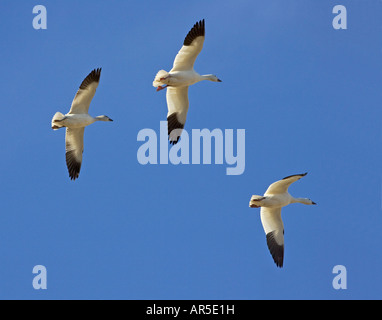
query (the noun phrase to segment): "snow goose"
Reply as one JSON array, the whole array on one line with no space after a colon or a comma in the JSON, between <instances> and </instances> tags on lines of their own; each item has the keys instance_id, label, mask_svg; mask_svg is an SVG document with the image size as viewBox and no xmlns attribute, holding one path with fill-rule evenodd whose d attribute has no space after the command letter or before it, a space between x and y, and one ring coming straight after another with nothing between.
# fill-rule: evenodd
<instances>
[{"instance_id":1,"label":"snow goose","mask_svg":"<svg viewBox=\"0 0 382 320\"><path fill-rule=\"evenodd\" d=\"M114 121L104 115L93 117L88 114L90 104L94 96L99 83L101 72L101 68L93 70L83 81L72 103L70 111L65 115L59 112L55 114L52 120L52 129L57 130L62 127L66 127L66 160L69 176L73 180L78 179L82 161L84 131L85 127L97 121Z\"/></svg>"},{"instance_id":2,"label":"snow goose","mask_svg":"<svg viewBox=\"0 0 382 320\"><path fill-rule=\"evenodd\" d=\"M179 140L180 136L185 124L189 105L188 94L188 87L198 82L205 80L209 80L215 82L222 82L216 76L211 74L207 75L201 75L194 71L194 64L197 57L202 50L205 37L205 21L201 20L194 25L185 38L182 48L178 53L174 61L173 68L168 72L164 70L160 70L157 74L152 85L159 91L167 88L166 96L168 109L167 121L168 123L168 132L170 144L176 144Z\"/></svg>"},{"instance_id":3,"label":"snow goose","mask_svg":"<svg viewBox=\"0 0 382 320\"><path fill-rule=\"evenodd\" d=\"M316 203L309 199L305 198L295 198L288 193L289 186L303 177L307 175L307 173L289 176L272 184L271 184L263 196L256 195L252 196L249 205L252 208L257 208L261 207L261 220L266 236L268 247L276 265L281 268L283 266L284 250L284 231L283 222L281 216L281 208L292 203L302 203L308 205L316 205Z\"/></svg>"}]
</instances>

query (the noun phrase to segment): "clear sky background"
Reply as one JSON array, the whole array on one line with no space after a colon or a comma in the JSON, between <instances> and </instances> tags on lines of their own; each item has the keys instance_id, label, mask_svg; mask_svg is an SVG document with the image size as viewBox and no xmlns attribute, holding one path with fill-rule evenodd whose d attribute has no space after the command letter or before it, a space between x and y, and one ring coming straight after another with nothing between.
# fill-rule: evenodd
<instances>
[{"instance_id":1,"label":"clear sky background","mask_svg":"<svg viewBox=\"0 0 382 320\"><path fill-rule=\"evenodd\" d=\"M382 299L381 202L381 147L382 2L377 0L357 1L309 0L159 1L19 1L1 0L0 5L0 79L1 83L0 158L0 299ZM165 92L156 92L151 83L158 69L169 70L185 36L195 22L204 18L206 22L206 41L194 67L199 73L215 73L223 83L202 82L189 89L190 108L185 129L246 129L246 169L242 176L226 176L226 165L140 165L137 160L138 132L146 127L157 130L167 114ZM56 111L68 112L74 95L85 76L96 67L103 67L99 86L90 108L91 115L107 114L115 122L93 124L85 130L85 152L80 177L74 182L69 179L65 162L64 130L52 131L49 122ZM283 270L276 267L268 250L258 210L247 207L251 195L264 193L269 184L286 176L306 172L310 173L290 188L291 195L311 198L318 206L291 205L283 209L285 232L285 257ZM348 10L348 30L333 30L333 6L343 4ZM48 290L34 290L32 269L35 265L45 265L48 271ZM47 30L33 30L33 6L45 4L48 14ZM347 290L333 290L334 265L344 265L347 270Z\"/></svg>"}]
</instances>

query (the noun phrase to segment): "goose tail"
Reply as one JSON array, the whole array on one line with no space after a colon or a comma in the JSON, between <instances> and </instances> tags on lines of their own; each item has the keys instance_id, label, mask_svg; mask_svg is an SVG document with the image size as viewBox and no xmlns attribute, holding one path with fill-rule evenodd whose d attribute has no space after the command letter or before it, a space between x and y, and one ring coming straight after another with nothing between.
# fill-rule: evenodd
<instances>
[{"instance_id":1,"label":"goose tail","mask_svg":"<svg viewBox=\"0 0 382 320\"><path fill-rule=\"evenodd\" d=\"M255 195L254 194L251 198L249 205L249 207L253 208L257 208L261 207L263 199L264 201L265 199L265 197L263 196Z\"/></svg>"},{"instance_id":2,"label":"goose tail","mask_svg":"<svg viewBox=\"0 0 382 320\"><path fill-rule=\"evenodd\" d=\"M168 72L164 70L160 70L155 77L154 82L153 80L153 85L154 87L158 87L166 84L163 80L169 76L169 74Z\"/></svg>"},{"instance_id":3,"label":"goose tail","mask_svg":"<svg viewBox=\"0 0 382 320\"><path fill-rule=\"evenodd\" d=\"M65 117L62 113L58 112L56 112L56 113L53 117L51 124L53 130L57 130L62 127L65 127L60 122L65 119Z\"/></svg>"}]
</instances>

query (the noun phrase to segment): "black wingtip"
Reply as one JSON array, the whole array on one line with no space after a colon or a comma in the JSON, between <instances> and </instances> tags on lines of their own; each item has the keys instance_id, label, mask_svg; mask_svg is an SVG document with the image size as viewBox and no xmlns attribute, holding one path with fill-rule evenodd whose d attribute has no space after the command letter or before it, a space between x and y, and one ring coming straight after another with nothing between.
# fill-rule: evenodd
<instances>
[{"instance_id":1,"label":"black wingtip","mask_svg":"<svg viewBox=\"0 0 382 320\"><path fill-rule=\"evenodd\" d=\"M76 160L74 151L68 151L66 154L66 159L67 167L70 179L72 180L76 180L79 176L79 175L81 168L81 162L79 162Z\"/></svg>"},{"instance_id":2,"label":"black wingtip","mask_svg":"<svg viewBox=\"0 0 382 320\"><path fill-rule=\"evenodd\" d=\"M266 236L267 244L268 248L277 267L281 268L283 267L284 253L284 247L283 245L279 245L274 238L274 232L269 232Z\"/></svg>"},{"instance_id":3,"label":"black wingtip","mask_svg":"<svg viewBox=\"0 0 382 320\"><path fill-rule=\"evenodd\" d=\"M171 140L173 141L169 140L170 145L174 145L178 143L180 137L178 137L177 140ZM170 137L169 138L170 140Z\"/></svg>"},{"instance_id":4,"label":"black wingtip","mask_svg":"<svg viewBox=\"0 0 382 320\"><path fill-rule=\"evenodd\" d=\"M303 177L307 175L308 173L307 171L306 173L300 174L296 174L288 176L282 179L283 180L293 177L298 176Z\"/></svg>"},{"instance_id":5,"label":"black wingtip","mask_svg":"<svg viewBox=\"0 0 382 320\"><path fill-rule=\"evenodd\" d=\"M94 82L99 82L101 74L102 68L97 68L93 70L92 70L88 75L83 81L80 86L80 89L84 89L90 84Z\"/></svg>"},{"instance_id":6,"label":"black wingtip","mask_svg":"<svg viewBox=\"0 0 382 320\"><path fill-rule=\"evenodd\" d=\"M200 36L205 36L205 21L204 19L194 24L193 28L191 29L185 38L183 45L187 46L191 45L194 40L195 39Z\"/></svg>"},{"instance_id":7,"label":"black wingtip","mask_svg":"<svg viewBox=\"0 0 382 320\"><path fill-rule=\"evenodd\" d=\"M177 114L176 112L167 117L168 129L168 133L170 144L174 145L177 144L180 138L184 125L178 121ZM172 130L178 130L176 131L172 132L174 131Z\"/></svg>"}]
</instances>

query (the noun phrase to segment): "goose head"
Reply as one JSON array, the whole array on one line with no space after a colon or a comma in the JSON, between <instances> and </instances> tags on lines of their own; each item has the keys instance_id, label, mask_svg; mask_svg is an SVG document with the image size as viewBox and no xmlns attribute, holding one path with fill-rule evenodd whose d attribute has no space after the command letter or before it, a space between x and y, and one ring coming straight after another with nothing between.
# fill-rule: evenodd
<instances>
[{"instance_id":1,"label":"goose head","mask_svg":"<svg viewBox=\"0 0 382 320\"><path fill-rule=\"evenodd\" d=\"M313 200L306 198L308 199L304 199L304 204L309 205L316 205L318 204L312 201Z\"/></svg>"},{"instance_id":2,"label":"goose head","mask_svg":"<svg viewBox=\"0 0 382 320\"><path fill-rule=\"evenodd\" d=\"M216 75L210 74L211 75L207 75L205 76L207 80L209 80L215 82L221 82L223 81L219 79Z\"/></svg>"},{"instance_id":3,"label":"goose head","mask_svg":"<svg viewBox=\"0 0 382 320\"><path fill-rule=\"evenodd\" d=\"M306 198L296 198L292 200L294 201L292 202L296 202L301 203L307 205L316 205L318 204L314 202L310 199Z\"/></svg>"},{"instance_id":4,"label":"goose head","mask_svg":"<svg viewBox=\"0 0 382 320\"><path fill-rule=\"evenodd\" d=\"M105 115L100 115L102 116L98 116L95 118L99 121L104 121L108 122L108 121L112 122L113 120L109 118L109 117Z\"/></svg>"}]
</instances>

